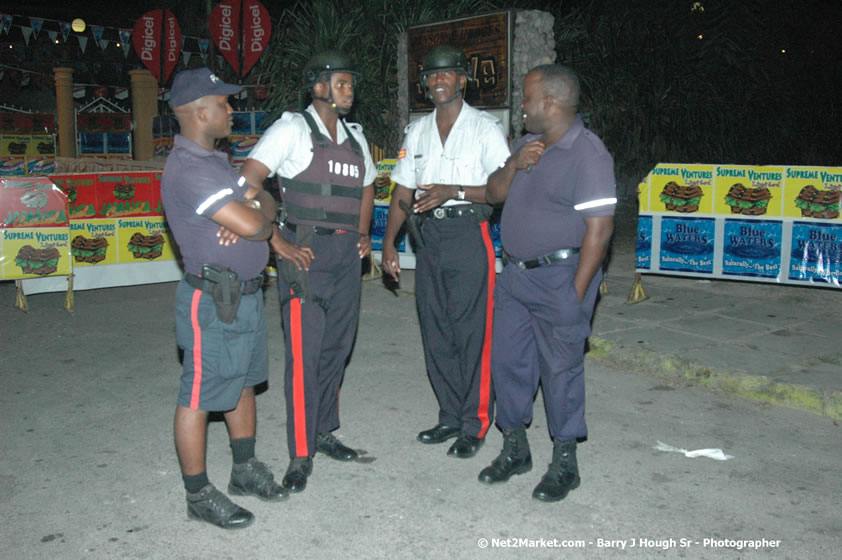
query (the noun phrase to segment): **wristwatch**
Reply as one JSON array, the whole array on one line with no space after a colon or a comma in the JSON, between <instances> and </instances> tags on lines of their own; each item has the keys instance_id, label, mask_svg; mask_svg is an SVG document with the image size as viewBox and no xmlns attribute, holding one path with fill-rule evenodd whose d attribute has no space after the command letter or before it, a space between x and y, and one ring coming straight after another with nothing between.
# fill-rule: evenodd
<instances>
[{"instance_id":1,"label":"wristwatch","mask_svg":"<svg viewBox=\"0 0 842 560\"><path fill-rule=\"evenodd\" d=\"M466 194L464 189L460 186L458 189L457 194L457 199L461 201L466 199L465 198Z\"/></svg>"},{"instance_id":2,"label":"wristwatch","mask_svg":"<svg viewBox=\"0 0 842 560\"><path fill-rule=\"evenodd\" d=\"M259 200L255 199L250 199L246 201L245 200L244 204L256 210L261 210L262 206Z\"/></svg>"}]
</instances>

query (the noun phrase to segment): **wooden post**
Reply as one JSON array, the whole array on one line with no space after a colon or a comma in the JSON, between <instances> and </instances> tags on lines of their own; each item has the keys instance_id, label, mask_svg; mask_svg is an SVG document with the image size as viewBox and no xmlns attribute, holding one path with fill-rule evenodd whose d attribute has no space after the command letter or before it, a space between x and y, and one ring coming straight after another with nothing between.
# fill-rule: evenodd
<instances>
[{"instance_id":1,"label":"wooden post","mask_svg":"<svg viewBox=\"0 0 842 560\"><path fill-rule=\"evenodd\" d=\"M75 116L73 101L73 83L72 79L73 69L68 67L57 67L53 69L55 78L58 134L58 155L62 157L77 158L76 143Z\"/></svg>"},{"instance_id":2,"label":"wooden post","mask_svg":"<svg viewBox=\"0 0 842 560\"><path fill-rule=\"evenodd\" d=\"M136 69L129 71L131 81L134 159L138 161L152 160L154 156L153 119L158 113L157 101L158 91L158 84L151 72L145 69Z\"/></svg>"}]
</instances>

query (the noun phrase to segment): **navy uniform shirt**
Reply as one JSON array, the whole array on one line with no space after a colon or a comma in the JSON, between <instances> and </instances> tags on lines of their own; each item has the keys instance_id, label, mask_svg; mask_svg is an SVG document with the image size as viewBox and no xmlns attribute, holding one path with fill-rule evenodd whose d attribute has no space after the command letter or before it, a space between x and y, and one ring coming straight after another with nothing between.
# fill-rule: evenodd
<instances>
[{"instance_id":1,"label":"navy uniform shirt","mask_svg":"<svg viewBox=\"0 0 842 560\"><path fill-rule=\"evenodd\" d=\"M185 272L199 275L203 264L211 264L229 268L236 272L241 280L246 280L259 276L268 261L269 247L266 241L252 241L240 238L237 243L227 246L220 245L217 235L219 225L210 218L220 209L233 200L244 201L248 185L228 162L227 155L218 151L209 151L186 137L176 134L174 141L174 147L167 159L162 178L161 187L163 203L168 224L174 235L183 259Z\"/></svg>"},{"instance_id":2,"label":"navy uniform shirt","mask_svg":"<svg viewBox=\"0 0 842 560\"><path fill-rule=\"evenodd\" d=\"M613 216L617 200L613 159L600 139L592 132L584 128L581 118L577 115L576 120L559 140L545 150L538 163L528 172L520 169L515 176L506 199L501 218L501 239L503 250L516 259L528 259L548 254L560 249L581 247L586 229L584 217ZM527 134L515 145L513 153L526 143L540 138L540 134Z\"/></svg>"}]
</instances>

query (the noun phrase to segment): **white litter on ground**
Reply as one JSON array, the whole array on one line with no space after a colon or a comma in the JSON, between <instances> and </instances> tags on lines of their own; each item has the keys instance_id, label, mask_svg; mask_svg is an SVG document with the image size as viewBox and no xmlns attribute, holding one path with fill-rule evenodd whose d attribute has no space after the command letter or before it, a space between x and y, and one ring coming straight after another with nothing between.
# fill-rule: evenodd
<instances>
[{"instance_id":1,"label":"white litter on ground","mask_svg":"<svg viewBox=\"0 0 842 560\"><path fill-rule=\"evenodd\" d=\"M683 453L687 458L706 457L722 461L733 459L734 456L725 454L722 449L716 448L709 448L693 450L688 450L671 446L660 441L657 441L657 445L653 448L660 451Z\"/></svg>"}]
</instances>

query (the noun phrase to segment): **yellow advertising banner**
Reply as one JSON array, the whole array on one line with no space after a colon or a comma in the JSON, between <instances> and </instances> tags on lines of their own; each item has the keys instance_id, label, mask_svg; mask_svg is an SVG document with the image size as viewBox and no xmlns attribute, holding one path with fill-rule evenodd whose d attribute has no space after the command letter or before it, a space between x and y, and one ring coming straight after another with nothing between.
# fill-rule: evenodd
<instances>
[{"instance_id":1,"label":"yellow advertising banner","mask_svg":"<svg viewBox=\"0 0 842 560\"><path fill-rule=\"evenodd\" d=\"M784 168L768 166L760 167L752 166L716 165L715 200L714 210L716 214L724 214L750 216L760 216L781 217L784 188Z\"/></svg>"},{"instance_id":2,"label":"yellow advertising banner","mask_svg":"<svg viewBox=\"0 0 842 560\"><path fill-rule=\"evenodd\" d=\"M151 216L149 217L122 218L116 219L117 234L119 239L117 257L120 264L175 259L173 239L165 219L161 216Z\"/></svg>"},{"instance_id":3,"label":"yellow advertising banner","mask_svg":"<svg viewBox=\"0 0 842 560\"><path fill-rule=\"evenodd\" d=\"M785 216L795 218L809 218L840 221L840 197L842 197L842 167L787 167L786 172L786 187L783 207Z\"/></svg>"},{"instance_id":4,"label":"yellow advertising banner","mask_svg":"<svg viewBox=\"0 0 842 560\"><path fill-rule=\"evenodd\" d=\"M640 188L640 212L636 245L636 270L648 272L842 288L842 219L839 214L842 195L842 167L768 166L736 165L731 164L693 165L663 163L654 168Z\"/></svg>"},{"instance_id":5,"label":"yellow advertising banner","mask_svg":"<svg viewBox=\"0 0 842 560\"><path fill-rule=\"evenodd\" d=\"M74 267L96 265L117 264L117 230L116 219L93 219L91 220L71 220L70 224L71 246L71 253Z\"/></svg>"},{"instance_id":6,"label":"yellow advertising banner","mask_svg":"<svg viewBox=\"0 0 842 560\"><path fill-rule=\"evenodd\" d=\"M714 177L715 167L711 165L660 164L651 172L650 187L650 211L683 214L691 214L695 213L708 214L713 212Z\"/></svg>"},{"instance_id":7,"label":"yellow advertising banner","mask_svg":"<svg viewBox=\"0 0 842 560\"><path fill-rule=\"evenodd\" d=\"M67 275L70 271L69 231L67 225L60 227L19 228L0 230L0 237L2 244L0 263L2 267L2 279L14 279L40 277L51 275Z\"/></svg>"},{"instance_id":8,"label":"yellow advertising banner","mask_svg":"<svg viewBox=\"0 0 842 560\"><path fill-rule=\"evenodd\" d=\"M638 212L648 212L650 209L650 192L649 181L643 181L638 186Z\"/></svg>"},{"instance_id":9,"label":"yellow advertising banner","mask_svg":"<svg viewBox=\"0 0 842 560\"><path fill-rule=\"evenodd\" d=\"M374 198L376 203L383 203L388 204L391 200L391 195L395 187L395 183L391 179L391 173L395 166L397 161L396 159L382 159L377 164L377 176L374 181Z\"/></svg>"}]
</instances>

